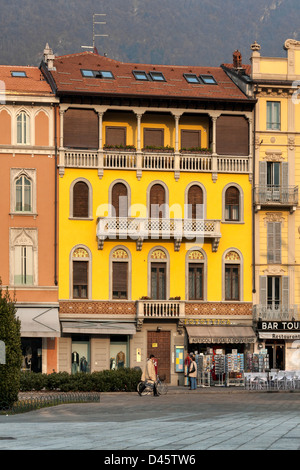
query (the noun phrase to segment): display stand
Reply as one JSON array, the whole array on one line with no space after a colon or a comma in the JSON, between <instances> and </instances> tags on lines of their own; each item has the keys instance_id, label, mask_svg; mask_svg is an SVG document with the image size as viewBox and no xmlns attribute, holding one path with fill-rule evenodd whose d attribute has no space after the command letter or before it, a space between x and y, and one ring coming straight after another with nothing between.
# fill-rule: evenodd
<instances>
[{"instance_id":1,"label":"display stand","mask_svg":"<svg viewBox=\"0 0 300 470\"><path fill-rule=\"evenodd\" d=\"M217 378L218 376L218 382L214 384L216 385L214 386L225 386L224 375L225 377L225 355L221 354L217 354L214 356L215 368L215 374Z\"/></svg>"},{"instance_id":2,"label":"display stand","mask_svg":"<svg viewBox=\"0 0 300 470\"><path fill-rule=\"evenodd\" d=\"M245 386L244 367L244 355L239 353L226 354L226 382L227 386Z\"/></svg>"},{"instance_id":3,"label":"display stand","mask_svg":"<svg viewBox=\"0 0 300 470\"><path fill-rule=\"evenodd\" d=\"M198 387L210 387L211 385L211 377L212 359L212 355L206 355L200 354L196 356L197 368L197 383Z\"/></svg>"},{"instance_id":4,"label":"display stand","mask_svg":"<svg viewBox=\"0 0 300 470\"><path fill-rule=\"evenodd\" d=\"M201 387L210 387L211 385L211 379L210 381L211 373L209 372L200 372L198 380L198 386Z\"/></svg>"},{"instance_id":5,"label":"display stand","mask_svg":"<svg viewBox=\"0 0 300 470\"><path fill-rule=\"evenodd\" d=\"M226 382L227 386L245 386L245 381L244 372L227 372L226 375Z\"/></svg>"}]
</instances>

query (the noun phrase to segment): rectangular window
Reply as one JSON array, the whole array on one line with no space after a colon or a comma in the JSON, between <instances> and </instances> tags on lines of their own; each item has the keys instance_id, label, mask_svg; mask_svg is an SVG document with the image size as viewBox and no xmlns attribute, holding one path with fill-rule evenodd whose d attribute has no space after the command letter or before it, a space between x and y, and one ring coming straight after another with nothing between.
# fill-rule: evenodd
<instances>
[{"instance_id":1,"label":"rectangular window","mask_svg":"<svg viewBox=\"0 0 300 470\"><path fill-rule=\"evenodd\" d=\"M225 265L225 300L230 300L235 301L239 300L239 265L230 264L226 264L228 265Z\"/></svg>"},{"instance_id":2,"label":"rectangular window","mask_svg":"<svg viewBox=\"0 0 300 470\"><path fill-rule=\"evenodd\" d=\"M278 276L268 276L267 279L267 303L268 307L275 308L275 309L280 307L279 306L281 302L281 295L280 297L281 289L281 281L280 283L281 278Z\"/></svg>"},{"instance_id":3,"label":"rectangular window","mask_svg":"<svg viewBox=\"0 0 300 470\"><path fill-rule=\"evenodd\" d=\"M189 300L203 300L203 265L201 264L194 263L189 265Z\"/></svg>"},{"instance_id":4,"label":"rectangular window","mask_svg":"<svg viewBox=\"0 0 300 470\"><path fill-rule=\"evenodd\" d=\"M152 263L151 266L151 298L154 300L165 300L166 298L166 269L164 264L156 263Z\"/></svg>"},{"instance_id":5,"label":"rectangular window","mask_svg":"<svg viewBox=\"0 0 300 470\"><path fill-rule=\"evenodd\" d=\"M155 81L166 81L164 75L160 72L150 72L149 74L152 80Z\"/></svg>"},{"instance_id":6,"label":"rectangular window","mask_svg":"<svg viewBox=\"0 0 300 470\"><path fill-rule=\"evenodd\" d=\"M146 73L147 72L141 71L133 71L133 74L134 76L137 80L148 81L149 79Z\"/></svg>"},{"instance_id":7,"label":"rectangular window","mask_svg":"<svg viewBox=\"0 0 300 470\"><path fill-rule=\"evenodd\" d=\"M79 298L88 298L88 262L86 261L73 261L73 297L74 299Z\"/></svg>"},{"instance_id":8,"label":"rectangular window","mask_svg":"<svg viewBox=\"0 0 300 470\"><path fill-rule=\"evenodd\" d=\"M206 84L212 84L216 85L217 83L213 76L211 75L200 75L201 80Z\"/></svg>"},{"instance_id":9,"label":"rectangular window","mask_svg":"<svg viewBox=\"0 0 300 470\"><path fill-rule=\"evenodd\" d=\"M200 82L199 77L198 79L197 75L193 74L183 74L188 83L197 84L201 83Z\"/></svg>"},{"instance_id":10,"label":"rectangular window","mask_svg":"<svg viewBox=\"0 0 300 470\"><path fill-rule=\"evenodd\" d=\"M112 272L113 280L113 285L112 289L113 299L128 299L128 262L113 262L113 274Z\"/></svg>"},{"instance_id":11,"label":"rectangular window","mask_svg":"<svg viewBox=\"0 0 300 470\"><path fill-rule=\"evenodd\" d=\"M32 246L15 246L15 262L14 281L15 285L33 285L33 251Z\"/></svg>"},{"instance_id":12,"label":"rectangular window","mask_svg":"<svg viewBox=\"0 0 300 470\"><path fill-rule=\"evenodd\" d=\"M267 130L280 130L280 102L267 101Z\"/></svg>"}]
</instances>

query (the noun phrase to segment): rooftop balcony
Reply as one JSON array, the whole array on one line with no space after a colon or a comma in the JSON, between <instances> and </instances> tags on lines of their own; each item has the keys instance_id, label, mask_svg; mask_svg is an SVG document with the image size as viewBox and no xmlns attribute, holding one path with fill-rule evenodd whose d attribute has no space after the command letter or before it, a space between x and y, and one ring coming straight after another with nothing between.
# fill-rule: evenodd
<instances>
[{"instance_id":1,"label":"rooftop balcony","mask_svg":"<svg viewBox=\"0 0 300 470\"><path fill-rule=\"evenodd\" d=\"M98 219L97 228L98 249L103 249L104 241L108 239L119 239L124 240L131 239L136 241L138 251L141 251L144 240L174 240L175 251L179 251L182 240L203 242L206 239L212 239L212 250L216 253L221 236L220 227L220 220L182 219L138 218L132 217L104 217Z\"/></svg>"},{"instance_id":2,"label":"rooftop balcony","mask_svg":"<svg viewBox=\"0 0 300 470\"><path fill-rule=\"evenodd\" d=\"M255 210L257 211L261 209L261 207L285 207L289 208L290 212L294 212L298 204L298 186L284 186L266 185L264 186L255 186L254 191L254 198Z\"/></svg>"},{"instance_id":3,"label":"rooftop balcony","mask_svg":"<svg viewBox=\"0 0 300 470\"><path fill-rule=\"evenodd\" d=\"M256 321L287 321L300 320L299 307L298 305L287 305L289 306L281 305L253 305L253 319Z\"/></svg>"},{"instance_id":4,"label":"rooftop balcony","mask_svg":"<svg viewBox=\"0 0 300 470\"><path fill-rule=\"evenodd\" d=\"M100 177L105 169L120 170L120 169L135 170L139 176L145 171L173 171L176 175L182 172L193 172L228 173L246 174L251 172L251 156L240 156L220 155L208 153L181 153L168 152L168 153L140 151L103 150L103 151L96 150L94 151L70 149L60 149L60 174L64 175L64 168L72 168L97 169Z\"/></svg>"}]
</instances>

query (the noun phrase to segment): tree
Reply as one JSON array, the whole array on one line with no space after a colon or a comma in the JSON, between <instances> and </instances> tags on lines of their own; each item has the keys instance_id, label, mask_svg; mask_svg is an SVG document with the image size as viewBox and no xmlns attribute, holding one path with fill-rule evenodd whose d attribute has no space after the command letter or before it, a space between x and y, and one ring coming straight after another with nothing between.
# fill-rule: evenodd
<instances>
[{"instance_id":1,"label":"tree","mask_svg":"<svg viewBox=\"0 0 300 470\"><path fill-rule=\"evenodd\" d=\"M16 400L17 402L20 385L20 380L22 357L20 330L20 320L16 316L16 312L15 301L12 300L7 289L3 294L1 279L0 281L0 340L4 342L5 346L6 359L5 364L0 364L0 409L3 408L11 407Z\"/></svg>"}]
</instances>

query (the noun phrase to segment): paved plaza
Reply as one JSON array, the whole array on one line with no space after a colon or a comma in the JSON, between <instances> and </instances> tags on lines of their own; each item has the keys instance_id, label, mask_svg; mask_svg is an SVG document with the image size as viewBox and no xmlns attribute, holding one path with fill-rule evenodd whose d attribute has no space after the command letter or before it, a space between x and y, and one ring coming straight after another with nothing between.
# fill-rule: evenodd
<instances>
[{"instance_id":1,"label":"paved plaza","mask_svg":"<svg viewBox=\"0 0 300 470\"><path fill-rule=\"evenodd\" d=\"M158 397L147 396L142 398L136 393L102 393L100 403L82 404L66 404L37 410L17 415L0 415L0 450L104 450L109 457L116 451L129 455L128 451L136 451L140 450L161 452L176 451L182 455L191 456L192 451L211 450L300 450L300 392L261 392L221 388L189 390L173 388L167 395ZM146 456L148 452L137 455Z\"/></svg>"}]
</instances>

